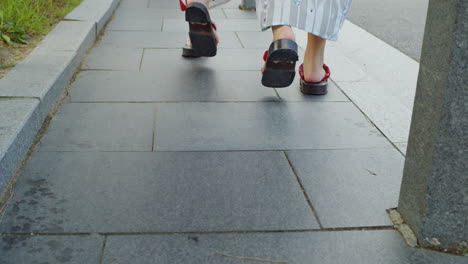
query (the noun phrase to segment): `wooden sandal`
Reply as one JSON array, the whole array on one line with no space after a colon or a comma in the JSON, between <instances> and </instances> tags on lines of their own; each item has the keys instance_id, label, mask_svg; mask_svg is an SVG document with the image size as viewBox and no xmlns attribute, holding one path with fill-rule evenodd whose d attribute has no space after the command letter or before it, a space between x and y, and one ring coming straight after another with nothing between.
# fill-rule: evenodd
<instances>
[{"instance_id":1,"label":"wooden sandal","mask_svg":"<svg viewBox=\"0 0 468 264\"><path fill-rule=\"evenodd\" d=\"M298 58L297 45L295 41L287 39L280 39L272 42L268 51L266 51L263 58L266 63L262 78L262 84L265 86L275 88L287 87L293 82L295 75L295 68Z\"/></svg>"},{"instance_id":2,"label":"wooden sandal","mask_svg":"<svg viewBox=\"0 0 468 264\"><path fill-rule=\"evenodd\" d=\"M300 88L302 93L308 95L325 95L328 91L328 79L330 78L331 74L330 70L328 66L324 64L323 67L326 73L322 80L314 83L305 81L304 74L303 64L302 63L299 69L299 73L301 77Z\"/></svg>"}]
</instances>

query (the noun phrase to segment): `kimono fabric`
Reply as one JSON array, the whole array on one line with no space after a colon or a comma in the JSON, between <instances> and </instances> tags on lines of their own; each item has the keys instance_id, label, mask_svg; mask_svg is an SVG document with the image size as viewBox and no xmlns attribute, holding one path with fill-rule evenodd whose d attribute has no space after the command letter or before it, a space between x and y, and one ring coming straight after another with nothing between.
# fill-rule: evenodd
<instances>
[{"instance_id":1,"label":"kimono fabric","mask_svg":"<svg viewBox=\"0 0 468 264\"><path fill-rule=\"evenodd\" d=\"M273 26L286 25L292 26L303 30L312 34L328 40L337 40L339 32L349 11L352 0L257 0L257 5L256 12L260 23L261 29L264 31ZM230 0L211 0L210 8L222 5ZM183 0L178 0L182 2Z\"/></svg>"},{"instance_id":2,"label":"kimono fabric","mask_svg":"<svg viewBox=\"0 0 468 264\"><path fill-rule=\"evenodd\" d=\"M322 38L329 40L337 40L339 32L342 26L350 8L352 0L257 0L257 14L263 31L273 26L282 25L287 25L295 27Z\"/></svg>"}]
</instances>

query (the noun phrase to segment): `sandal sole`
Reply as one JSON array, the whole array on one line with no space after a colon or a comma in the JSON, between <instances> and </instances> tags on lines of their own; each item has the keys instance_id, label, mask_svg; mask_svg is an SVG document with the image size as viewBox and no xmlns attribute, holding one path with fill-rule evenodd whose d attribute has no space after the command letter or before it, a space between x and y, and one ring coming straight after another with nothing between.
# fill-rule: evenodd
<instances>
[{"instance_id":1,"label":"sandal sole","mask_svg":"<svg viewBox=\"0 0 468 264\"><path fill-rule=\"evenodd\" d=\"M217 53L217 48L215 35L212 28L211 21L208 10L203 4L197 3L191 3L185 12L185 18L188 23L189 21L189 34L190 40L192 44L192 48L198 56L209 57L214 57Z\"/></svg>"}]
</instances>

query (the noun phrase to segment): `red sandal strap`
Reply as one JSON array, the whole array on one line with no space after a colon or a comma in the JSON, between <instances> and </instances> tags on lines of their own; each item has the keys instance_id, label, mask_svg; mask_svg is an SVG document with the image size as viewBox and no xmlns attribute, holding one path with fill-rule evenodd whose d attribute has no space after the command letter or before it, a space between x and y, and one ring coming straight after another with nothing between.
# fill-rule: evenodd
<instances>
[{"instance_id":1,"label":"red sandal strap","mask_svg":"<svg viewBox=\"0 0 468 264\"><path fill-rule=\"evenodd\" d=\"M263 56L263 59L266 63L269 53L269 52L270 51L266 50Z\"/></svg>"},{"instance_id":2,"label":"red sandal strap","mask_svg":"<svg viewBox=\"0 0 468 264\"><path fill-rule=\"evenodd\" d=\"M187 2L183 0L179 0L180 7L181 11L185 11L186 10L188 5L187 6Z\"/></svg>"},{"instance_id":3,"label":"red sandal strap","mask_svg":"<svg viewBox=\"0 0 468 264\"><path fill-rule=\"evenodd\" d=\"M321 81L315 83L319 83L327 81L330 78L331 74L329 67L325 64L323 64L323 68L325 71L325 75ZM303 64L301 64L299 68L299 73L302 80L305 81L304 77L304 73Z\"/></svg>"}]
</instances>

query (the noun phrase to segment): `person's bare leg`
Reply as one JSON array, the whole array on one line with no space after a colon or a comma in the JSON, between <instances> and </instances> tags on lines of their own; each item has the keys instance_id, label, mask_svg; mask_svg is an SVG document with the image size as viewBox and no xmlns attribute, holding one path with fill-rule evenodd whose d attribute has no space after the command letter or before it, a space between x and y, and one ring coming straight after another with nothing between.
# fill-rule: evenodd
<instances>
[{"instance_id":1,"label":"person's bare leg","mask_svg":"<svg viewBox=\"0 0 468 264\"><path fill-rule=\"evenodd\" d=\"M308 40L304 58L304 77L306 82L320 82L325 75L325 70L323 69L326 40L312 34L308 34Z\"/></svg>"},{"instance_id":2,"label":"person's bare leg","mask_svg":"<svg viewBox=\"0 0 468 264\"><path fill-rule=\"evenodd\" d=\"M273 36L273 40L285 39L294 40L295 40L295 36L293 31L291 27L289 26L273 26L272 29ZM265 65L264 65L261 70L263 73L264 71Z\"/></svg>"}]
</instances>

